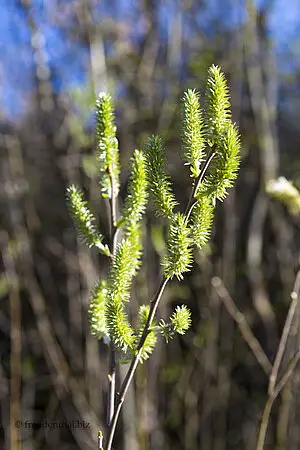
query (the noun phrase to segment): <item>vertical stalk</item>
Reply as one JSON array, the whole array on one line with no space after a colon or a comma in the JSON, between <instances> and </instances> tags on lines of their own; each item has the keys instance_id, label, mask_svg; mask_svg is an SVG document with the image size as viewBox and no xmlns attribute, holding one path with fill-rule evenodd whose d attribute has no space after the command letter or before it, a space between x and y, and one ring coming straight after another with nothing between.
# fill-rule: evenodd
<instances>
[{"instance_id":1,"label":"vertical stalk","mask_svg":"<svg viewBox=\"0 0 300 450\"><path fill-rule=\"evenodd\" d=\"M107 420L107 426L109 427L111 423L112 419L114 415L115 403L115 395L116 373L116 358L114 344L112 340L110 342L110 354L109 373L108 377L109 383L108 403ZM110 212L110 228L111 248L111 252L114 259L115 255L117 246L117 239L116 218L116 202L114 181L113 176L110 176L111 186L111 196L109 200Z\"/></svg>"},{"instance_id":2,"label":"vertical stalk","mask_svg":"<svg viewBox=\"0 0 300 450\"><path fill-rule=\"evenodd\" d=\"M191 214L192 210L194 206L197 202L197 199L194 198L201 183L212 159L216 153L216 150L214 146L210 151L204 165L203 166L197 179L194 184L194 186L191 194L189 200L188 204L186 208L185 214L187 218L186 217L187 222Z\"/></svg>"},{"instance_id":3,"label":"vertical stalk","mask_svg":"<svg viewBox=\"0 0 300 450\"><path fill-rule=\"evenodd\" d=\"M259 431L256 450L263 450L266 437L269 420L272 407L275 400L292 375L300 359L300 350L299 348L292 358L284 374L277 383L279 369L285 352L286 352L287 343L296 309L298 302L300 286L300 270L298 270L295 281L291 297L292 302L291 302L281 338L273 366L269 381L268 398L264 410Z\"/></svg>"},{"instance_id":4,"label":"vertical stalk","mask_svg":"<svg viewBox=\"0 0 300 450\"><path fill-rule=\"evenodd\" d=\"M268 394L271 395L273 394L277 380L279 370L282 359L287 345L287 341L291 331L292 323L294 318L298 303L298 295L300 288L300 271L298 271L291 296L291 301L286 320L275 359L270 377L268 390Z\"/></svg>"},{"instance_id":5,"label":"vertical stalk","mask_svg":"<svg viewBox=\"0 0 300 450\"><path fill-rule=\"evenodd\" d=\"M257 443L256 450L264 450L264 447L271 410L274 402L282 390L293 374L300 360L300 350L298 350L292 358L287 369L278 383L273 392L269 394L264 410L259 431Z\"/></svg>"}]
</instances>

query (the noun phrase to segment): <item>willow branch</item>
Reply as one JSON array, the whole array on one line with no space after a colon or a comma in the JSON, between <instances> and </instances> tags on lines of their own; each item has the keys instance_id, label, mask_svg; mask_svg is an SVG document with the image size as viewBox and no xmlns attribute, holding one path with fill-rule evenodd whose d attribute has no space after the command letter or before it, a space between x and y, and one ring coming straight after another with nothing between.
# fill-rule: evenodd
<instances>
[{"instance_id":1,"label":"willow branch","mask_svg":"<svg viewBox=\"0 0 300 450\"><path fill-rule=\"evenodd\" d=\"M118 395L118 402L112 419L110 425L110 429L107 447L107 450L111 450L111 448L114 436L119 415L123 405L127 391L132 380L141 357L143 346L150 331L150 328L154 318L160 300L169 278L163 279L155 297L151 302L149 315L142 335L136 350L136 354L132 361L121 387L120 392ZM195 195L202 181L210 163L215 153L215 148L213 147L210 152L206 161L194 185L186 210L186 220L188 220L191 214L193 208L197 201L198 200L193 201Z\"/></svg>"},{"instance_id":2,"label":"willow branch","mask_svg":"<svg viewBox=\"0 0 300 450\"><path fill-rule=\"evenodd\" d=\"M120 393L118 393L118 402L111 422L110 429L109 437L108 439L107 450L111 450L111 448L116 428L117 423L125 398L127 392L134 375L140 359L143 347L150 330L156 311L165 288L169 278L162 280L161 284L154 298L150 304L150 310L146 324L138 345L136 351L136 356L132 359L131 364L125 377L120 390Z\"/></svg>"}]
</instances>

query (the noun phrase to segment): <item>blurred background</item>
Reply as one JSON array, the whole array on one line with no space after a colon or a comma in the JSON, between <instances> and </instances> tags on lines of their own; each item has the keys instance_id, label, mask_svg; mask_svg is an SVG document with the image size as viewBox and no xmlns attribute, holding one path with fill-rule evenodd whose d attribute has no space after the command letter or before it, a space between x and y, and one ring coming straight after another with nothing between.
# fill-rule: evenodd
<instances>
[{"instance_id":1,"label":"blurred background","mask_svg":"<svg viewBox=\"0 0 300 450\"><path fill-rule=\"evenodd\" d=\"M167 319L176 304L186 303L192 311L193 326L186 335L167 344L161 340L150 360L139 367L118 425L114 448L129 450L171 449L192 450L254 450L257 430L267 396L268 363L260 366L228 311L229 297L221 298L212 282L213 277L219 276L239 311L244 315L268 358L273 361L288 308L298 262L300 239L298 218L264 192L267 182L283 174L297 185L300 181L300 32L300 0L173 0L103 0L0 0L0 181L1 223L0 334L1 350L0 383L0 449L97 449L97 430L105 428L108 358L107 346L90 335L88 315L89 291L94 282L107 275L107 259L81 245L68 213L65 200L66 187L72 182L82 186L103 232L109 233L107 207L99 193L94 134L94 94L106 89L114 96L122 169L121 203L126 193L129 159L134 148L142 148L150 134L158 132L164 138L167 149L168 167L181 208L186 206L190 193L189 175L181 160L180 137L180 102L184 89L191 87L203 92L208 68L213 63L223 68L230 87L233 118L239 125L242 138L242 161L238 181L224 202L218 204L211 241L195 258L193 268L180 283L174 280L167 288L159 309L159 316ZM166 227L149 209L145 219L143 265L133 287L129 313L134 320L138 304L151 299L160 282L160 259L165 253ZM265 449L296 450L300 448L300 376L299 368L273 407ZM46 423L72 424L55 429L37 424ZM292 354L296 343L291 339L286 350ZM117 380L124 376L126 367L121 366Z\"/></svg>"}]
</instances>

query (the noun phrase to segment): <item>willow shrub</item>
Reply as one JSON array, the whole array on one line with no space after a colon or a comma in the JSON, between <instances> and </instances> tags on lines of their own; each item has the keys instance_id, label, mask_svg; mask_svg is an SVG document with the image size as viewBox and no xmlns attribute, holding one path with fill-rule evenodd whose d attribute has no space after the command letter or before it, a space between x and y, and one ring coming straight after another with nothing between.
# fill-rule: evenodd
<instances>
[{"instance_id":1,"label":"willow shrub","mask_svg":"<svg viewBox=\"0 0 300 450\"><path fill-rule=\"evenodd\" d=\"M115 216L120 184L119 178L120 172L119 153L114 114L113 100L108 93L100 93L96 103L96 116L97 157L100 167L99 179L102 196L109 201L111 216L111 235L106 239L96 227L95 219L86 202L80 189L73 185L67 189L68 204L78 232L89 247L96 247L98 251L107 256L110 268L107 280L102 279L91 289L90 306L91 333L99 339L103 338L110 347L108 426L105 448L110 450L121 408L138 363L149 358L155 347L159 335L164 336L167 342L177 334L185 334L191 324L191 314L186 305L177 306L168 321L155 317L158 305L166 285L174 276L181 280L186 272L192 268L194 247L202 248L210 237L216 201L224 199L237 176L239 166L240 140L237 126L231 121L230 98L225 78L219 67L213 65L209 70L205 100L206 110L201 109L199 93L195 90L186 90L182 100L182 159L189 168L191 180L191 195L184 214L178 211L178 203L172 190L172 182L166 171L165 151L162 139L158 135L150 136L143 150L134 150L131 162L131 174L128 191L120 217ZM140 306L138 312L139 322L136 327L130 323L125 306L130 300L130 291L133 279L140 268L142 251L141 234L141 223L150 197L156 214L168 223L167 254L161 262L163 276L155 296L149 304ZM116 365L123 361L132 363L116 397L115 381ZM99 437L102 449L102 432Z\"/></svg>"}]
</instances>

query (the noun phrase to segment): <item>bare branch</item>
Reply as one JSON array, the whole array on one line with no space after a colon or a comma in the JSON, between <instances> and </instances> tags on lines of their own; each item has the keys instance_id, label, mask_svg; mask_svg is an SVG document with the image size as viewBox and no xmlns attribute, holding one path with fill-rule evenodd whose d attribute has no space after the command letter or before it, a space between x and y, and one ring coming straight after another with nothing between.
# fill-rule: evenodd
<instances>
[{"instance_id":1,"label":"bare branch","mask_svg":"<svg viewBox=\"0 0 300 450\"><path fill-rule=\"evenodd\" d=\"M242 335L244 339L249 346L253 353L256 359L264 371L268 376L271 372L272 366L269 360L256 337L254 335L244 315L239 311L229 293L224 285L222 281L219 277L212 277L212 285L216 291L218 295L222 301L228 312L237 324Z\"/></svg>"}]
</instances>

